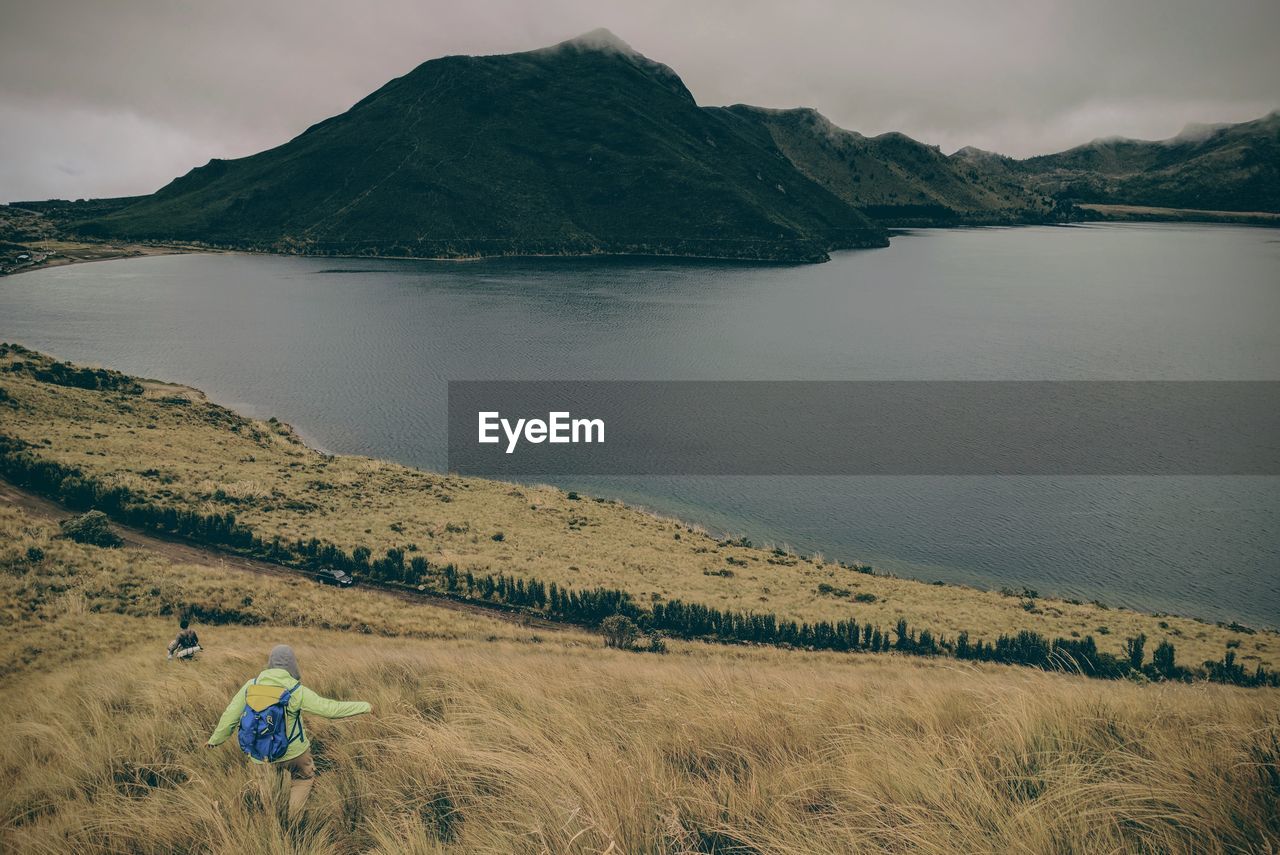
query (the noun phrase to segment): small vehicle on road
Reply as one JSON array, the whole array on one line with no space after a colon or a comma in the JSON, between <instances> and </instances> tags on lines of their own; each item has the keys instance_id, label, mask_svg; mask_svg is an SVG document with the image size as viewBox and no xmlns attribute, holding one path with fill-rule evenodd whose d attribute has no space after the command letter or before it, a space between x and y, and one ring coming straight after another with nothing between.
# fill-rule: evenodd
<instances>
[{"instance_id":1,"label":"small vehicle on road","mask_svg":"<svg viewBox=\"0 0 1280 855\"><path fill-rule=\"evenodd\" d=\"M344 571L335 568L323 567L318 572L317 577L321 583L344 588L351 587L354 583L354 579Z\"/></svg>"}]
</instances>

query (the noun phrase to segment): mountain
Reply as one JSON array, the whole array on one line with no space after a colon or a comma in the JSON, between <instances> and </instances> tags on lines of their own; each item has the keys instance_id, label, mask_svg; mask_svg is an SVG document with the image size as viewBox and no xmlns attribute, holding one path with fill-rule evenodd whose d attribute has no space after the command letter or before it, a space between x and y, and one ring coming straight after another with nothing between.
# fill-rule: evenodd
<instances>
[{"instance_id":1,"label":"mountain","mask_svg":"<svg viewBox=\"0 0 1280 855\"><path fill-rule=\"evenodd\" d=\"M1245 212L1280 212L1280 110L1259 119L1234 125L1192 126L1177 136L1163 141L1145 141L1119 138L1099 140L1063 152L1014 162L1030 186L1043 193L1082 202Z\"/></svg>"},{"instance_id":2,"label":"mountain","mask_svg":"<svg viewBox=\"0 0 1280 855\"><path fill-rule=\"evenodd\" d=\"M1017 160L970 147L950 154L896 132L869 137L837 127L814 109L777 110L741 105L701 108L673 70L640 54L604 29L547 48L505 56L452 56L431 60L277 148L238 160L212 160L149 196L73 203L21 203L62 228L88 238L193 242L279 252L426 257L606 253L821 262L832 249L887 245L885 227L1051 222L1102 216L1084 203L1240 212L1280 212L1280 113L1238 125L1192 127L1168 141L1101 140L1053 155ZM1158 216L1139 207L1124 213L1129 218Z\"/></svg>"},{"instance_id":3,"label":"mountain","mask_svg":"<svg viewBox=\"0 0 1280 855\"><path fill-rule=\"evenodd\" d=\"M321 122L284 145L243 159L211 161L123 209L80 224L81 233L109 238L182 240L290 252L439 257L512 254L621 253L822 261L830 249L887 245L886 233L841 197L792 166L763 125L735 111L700 108L674 71L637 53L608 31L597 31L546 49L498 56L451 56L429 61L373 93L342 114Z\"/></svg>"},{"instance_id":4,"label":"mountain","mask_svg":"<svg viewBox=\"0 0 1280 855\"><path fill-rule=\"evenodd\" d=\"M800 172L880 223L891 226L1039 222L1058 218L1053 199L1029 191L1022 177L1007 167L1007 158L966 148L948 158L935 146L926 145L898 132L869 137L839 128L810 107L778 111L736 104L727 111L760 124L767 130L776 146Z\"/></svg>"}]
</instances>

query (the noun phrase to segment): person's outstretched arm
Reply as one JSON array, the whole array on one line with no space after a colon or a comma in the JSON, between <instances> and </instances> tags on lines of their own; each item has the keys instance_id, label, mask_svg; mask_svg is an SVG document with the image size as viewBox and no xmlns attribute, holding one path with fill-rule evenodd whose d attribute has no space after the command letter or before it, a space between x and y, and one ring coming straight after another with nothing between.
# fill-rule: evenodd
<instances>
[{"instance_id":1,"label":"person's outstretched arm","mask_svg":"<svg viewBox=\"0 0 1280 855\"><path fill-rule=\"evenodd\" d=\"M250 683L246 682L233 696L221 717L207 744L210 747L214 747L226 741L238 726L240 719L245 707L245 693Z\"/></svg>"},{"instance_id":2,"label":"person's outstretched arm","mask_svg":"<svg viewBox=\"0 0 1280 855\"><path fill-rule=\"evenodd\" d=\"M372 712L372 708L369 703L362 701L340 701L327 698L303 686L300 690L301 711L332 719L344 718Z\"/></svg>"}]
</instances>

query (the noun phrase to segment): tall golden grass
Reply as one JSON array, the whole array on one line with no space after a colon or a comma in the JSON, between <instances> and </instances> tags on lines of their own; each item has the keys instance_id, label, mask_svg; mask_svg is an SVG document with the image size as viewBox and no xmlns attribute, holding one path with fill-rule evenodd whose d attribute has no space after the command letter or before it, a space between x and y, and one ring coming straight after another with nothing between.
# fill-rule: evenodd
<instances>
[{"instance_id":1,"label":"tall golden grass","mask_svg":"<svg viewBox=\"0 0 1280 855\"><path fill-rule=\"evenodd\" d=\"M1280 737L1274 694L1226 688L1087 683L1079 679L1010 669L950 669L910 662L785 653L685 653L656 657L584 647L375 639L316 630L244 628L207 632L213 649L195 664L164 663L158 644L132 641L139 618L95 619L94 631L112 635L120 649L30 676L8 686L0 766L9 785L0 796L4 849L25 852L772 852L1264 852L1280 845L1277 783ZM291 833L259 801L248 764L232 744L207 752L201 745L227 698L280 640L296 645L308 685L333 696L370 700L379 714L372 719L310 724L320 776L304 827Z\"/></svg>"},{"instance_id":2,"label":"tall golden grass","mask_svg":"<svg viewBox=\"0 0 1280 855\"><path fill-rule=\"evenodd\" d=\"M1105 682L1015 668L965 665L895 656L864 656L676 643L666 657L610 650L585 633L534 633L494 620L227 570L173 566L138 551L106 550L58 541L47 526L11 509L0 515L0 551L5 661L21 653L25 664L0 678L0 852L91 852L395 853L1270 852L1280 847L1280 691L1220 686ZM307 686L330 696L369 700L378 714L340 722L308 722L320 773L304 825L291 830L279 822L279 796L263 806L249 764L231 743L210 751L202 746L231 692L258 670L275 642L295 645ZM231 602L252 595L243 625L197 626L208 652L193 663L165 662L163 647L175 625L157 614L168 596L175 601ZM320 628L305 617L354 596L352 609L387 610L369 632Z\"/></svg>"}]
</instances>

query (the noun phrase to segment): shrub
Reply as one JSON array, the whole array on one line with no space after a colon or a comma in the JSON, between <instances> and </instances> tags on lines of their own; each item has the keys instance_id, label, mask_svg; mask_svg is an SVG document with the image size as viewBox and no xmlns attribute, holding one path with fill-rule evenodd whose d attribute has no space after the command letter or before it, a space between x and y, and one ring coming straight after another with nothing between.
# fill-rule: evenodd
<instances>
[{"instance_id":1,"label":"shrub","mask_svg":"<svg viewBox=\"0 0 1280 855\"><path fill-rule=\"evenodd\" d=\"M601 622L600 627L605 639L606 646L621 649L630 649L639 636L639 630L634 621L623 615L614 614L606 618Z\"/></svg>"},{"instance_id":2,"label":"shrub","mask_svg":"<svg viewBox=\"0 0 1280 855\"><path fill-rule=\"evenodd\" d=\"M1131 668L1138 671L1142 668L1145 655L1145 651L1146 635L1140 633L1138 636L1126 639L1124 643L1124 652Z\"/></svg>"},{"instance_id":3,"label":"shrub","mask_svg":"<svg viewBox=\"0 0 1280 855\"><path fill-rule=\"evenodd\" d=\"M107 516L100 511L91 510L79 516L63 521L60 525L63 535L77 542L102 547L119 547L123 541L110 527Z\"/></svg>"},{"instance_id":4,"label":"shrub","mask_svg":"<svg viewBox=\"0 0 1280 855\"><path fill-rule=\"evenodd\" d=\"M1176 664L1176 653L1174 645L1164 639L1156 648L1153 655L1152 667L1157 674L1167 679L1178 679L1181 670Z\"/></svg>"}]
</instances>

